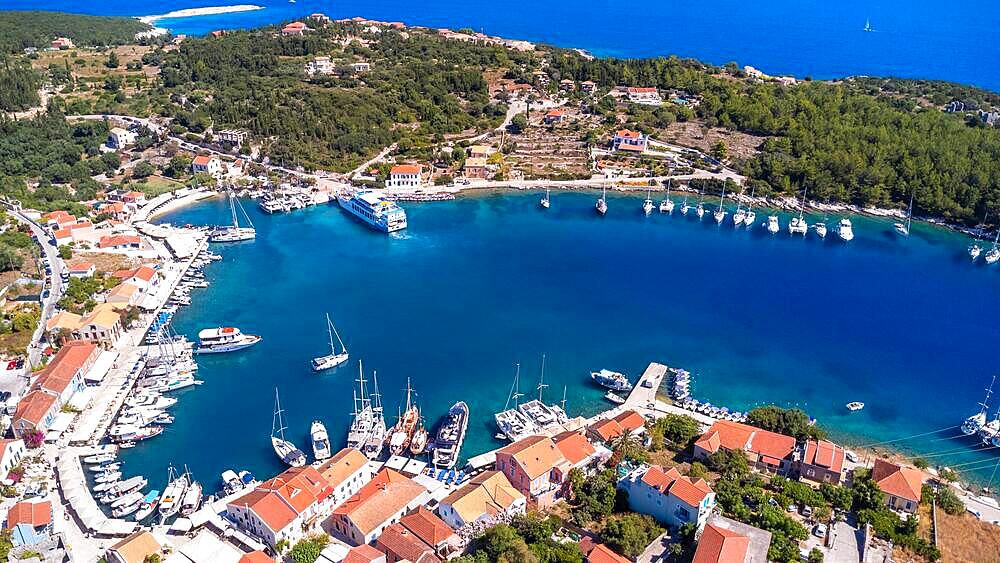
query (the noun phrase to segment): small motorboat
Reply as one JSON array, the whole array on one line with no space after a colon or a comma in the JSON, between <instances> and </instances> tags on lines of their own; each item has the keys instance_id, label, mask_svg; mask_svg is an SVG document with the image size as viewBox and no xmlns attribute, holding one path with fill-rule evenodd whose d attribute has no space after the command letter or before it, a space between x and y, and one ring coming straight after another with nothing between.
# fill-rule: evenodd
<instances>
[{"instance_id":1,"label":"small motorboat","mask_svg":"<svg viewBox=\"0 0 1000 563\"><path fill-rule=\"evenodd\" d=\"M858 411L862 410L865 406L863 402L854 401L854 402L847 403L846 407L851 411Z\"/></svg>"},{"instance_id":2,"label":"small motorboat","mask_svg":"<svg viewBox=\"0 0 1000 563\"><path fill-rule=\"evenodd\" d=\"M604 396L605 399L615 404L621 404L625 403L625 399L612 391L608 391Z\"/></svg>"}]
</instances>

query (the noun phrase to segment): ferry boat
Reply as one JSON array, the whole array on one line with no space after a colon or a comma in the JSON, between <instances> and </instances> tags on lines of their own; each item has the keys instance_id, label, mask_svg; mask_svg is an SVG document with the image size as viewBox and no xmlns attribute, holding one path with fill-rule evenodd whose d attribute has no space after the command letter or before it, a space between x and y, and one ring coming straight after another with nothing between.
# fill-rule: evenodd
<instances>
[{"instance_id":1,"label":"ferry boat","mask_svg":"<svg viewBox=\"0 0 1000 563\"><path fill-rule=\"evenodd\" d=\"M387 199L381 194L373 190L365 190L357 192L338 195L338 201L341 207L373 228L382 232L389 233L407 228L407 219L405 211L394 202Z\"/></svg>"},{"instance_id":2,"label":"ferry boat","mask_svg":"<svg viewBox=\"0 0 1000 563\"><path fill-rule=\"evenodd\" d=\"M213 229L209 234L208 240L215 243L236 242L255 240L256 232L250 219L245 210L231 191L227 191L230 207L233 225ZM249 226L245 227L240 226L236 208L238 207Z\"/></svg>"},{"instance_id":3,"label":"ferry boat","mask_svg":"<svg viewBox=\"0 0 1000 563\"><path fill-rule=\"evenodd\" d=\"M391 455L401 455L409 445L419 422L420 418L419 409L412 400L412 389L410 385L410 379L407 377L406 402L406 407L398 417L397 423L389 434L388 440L388 444Z\"/></svg>"},{"instance_id":4,"label":"ferry boat","mask_svg":"<svg viewBox=\"0 0 1000 563\"><path fill-rule=\"evenodd\" d=\"M311 364L313 371L322 371L336 367L348 361L349 355L344 344L330 318L328 313L326 317L329 338L330 354L312 359ZM333 340L335 335L340 345L341 351L338 353Z\"/></svg>"},{"instance_id":5,"label":"ferry boat","mask_svg":"<svg viewBox=\"0 0 1000 563\"><path fill-rule=\"evenodd\" d=\"M181 504L180 511L180 515L185 517L194 513L201 506L203 490L201 484L194 480L190 485L184 495Z\"/></svg>"},{"instance_id":6,"label":"ferry boat","mask_svg":"<svg viewBox=\"0 0 1000 563\"><path fill-rule=\"evenodd\" d=\"M982 427L987 423L987 412L989 404L988 402L991 395L996 378L994 374L990 385L986 390L986 395L983 401L979 403L980 407L979 412L965 419L960 427L963 434L970 436L979 432Z\"/></svg>"},{"instance_id":7,"label":"ferry boat","mask_svg":"<svg viewBox=\"0 0 1000 563\"><path fill-rule=\"evenodd\" d=\"M545 209L549 209L551 204L550 197L550 190L546 189L545 195L540 201L540 206Z\"/></svg>"},{"instance_id":8,"label":"ferry boat","mask_svg":"<svg viewBox=\"0 0 1000 563\"><path fill-rule=\"evenodd\" d=\"M614 391L631 391L632 385L624 374L605 369L599 371L591 372L591 377L593 381L599 385Z\"/></svg>"},{"instance_id":9,"label":"ferry boat","mask_svg":"<svg viewBox=\"0 0 1000 563\"><path fill-rule=\"evenodd\" d=\"M844 218L840 220L837 229L837 233L840 239L846 242L853 240L854 236L852 223L848 218Z\"/></svg>"},{"instance_id":10,"label":"ferry boat","mask_svg":"<svg viewBox=\"0 0 1000 563\"><path fill-rule=\"evenodd\" d=\"M172 465L168 469L168 484L160 498L158 510L162 520L174 515L179 511L181 503L189 485L189 477L186 472L178 476Z\"/></svg>"},{"instance_id":11,"label":"ferry boat","mask_svg":"<svg viewBox=\"0 0 1000 563\"><path fill-rule=\"evenodd\" d=\"M276 454L285 464L294 467L300 467L306 464L306 458L304 453L300 450L291 442L285 439L284 434L285 428L283 424L282 413L277 387L275 390L276 398L276 404L272 422L271 444Z\"/></svg>"},{"instance_id":12,"label":"ferry boat","mask_svg":"<svg viewBox=\"0 0 1000 563\"><path fill-rule=\"evenodd\" d=\"M432 455L432 465L446 469L451 469L457 464L459 453L463 444L468 426L469 416L469 407L465 402L459 401L450 408L435 437Z\"/></svg>"},{"instance_id":13,"label":"ferry boat","mask_svg":"<svg viewBox=\"0 0 1000 563\"><path fill-rule=\"evenodd\" d=\"M198 333L199 341L198 345L194 348L193 353L198 354L233 352L247 348L260 342L262 338L256 335L244 334L240 329L233 327L220 327L216 328L204 329Z\"/></svg>"},{"instance_id":14,"label":"ferry boat","mask_svg":"<svg viewBox=\"0 0 1000 563\"><path fill-rule=\"evenodd\" d=\"M602 215L602 216L606 214L608 208L606 200L606 186L602 188L602 196L596 201L595 208L598 214Z\"/></svg>"},{"instance_id":15,"label":"ferry boat","mask_svg":"<svg viewBox=\"0 0 1000 563\"><path fill-rule=\"evenodd\" d=\"M767 222L765 226L769 233L774 234L778 233L780 229L780 225L778 217L774 215L770 215Z\"/></svg>"},{"instance_id":16,"label":"ferry boat","mask_svg":"<svg viewBox=\"0 0 1000 563\"><path fill-rule=\"evenodd\" d=\"M310 433L315 461L320 461L329 458L332 454L330 442L325 425L320 420L314 420L311 425Z\"/></svg>"}]
</instances>

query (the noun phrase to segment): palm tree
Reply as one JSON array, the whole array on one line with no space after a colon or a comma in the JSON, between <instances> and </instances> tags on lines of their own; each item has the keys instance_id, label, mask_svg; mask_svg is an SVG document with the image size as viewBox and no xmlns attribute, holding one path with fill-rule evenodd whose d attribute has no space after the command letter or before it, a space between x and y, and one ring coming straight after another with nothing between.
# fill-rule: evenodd
<instances>
[{"instance_id":1,"label":"palm tree","mask_svg":"<svg viewBox=\"0 0 1000 563\"><path fill-rule=\"evenodd\" d=\"M613 453L610 462L611 467L616 467L622 460L630 458L637 458L643 450L643 446L641 441L637 434L632 431L626 431L619 435L612 438L607 444Z\"/></svg>"}]
</instances>

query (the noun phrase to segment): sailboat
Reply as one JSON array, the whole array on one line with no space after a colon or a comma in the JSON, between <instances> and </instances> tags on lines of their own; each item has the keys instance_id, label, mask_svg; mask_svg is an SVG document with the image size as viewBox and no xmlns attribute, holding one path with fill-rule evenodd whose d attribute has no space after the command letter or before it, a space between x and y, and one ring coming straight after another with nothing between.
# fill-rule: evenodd
<instances>
[{"instance_id":1,"label":"sailboat","mask_svg":"<svg viewBox=\"0 0 1000 563\"><path fill-rule=\"evenodd\" d=\"M423 424L422 417L418 424L417 429L415 430L411 439L409 449L411 454L415 455L419 455L423 453L428 445L429 433Z\"/></svg>"},{"instance_id":2,"label":"sailboat","mask_svg":"<svg viewBox=\"0 0 1000 563\"><path fill-rule=\"evenodd\" d=\"M742 225L746 217L746 211L742 207L742 202L741 200L743 191L741 190L740 196L736 199L738 204L733 216L734 229Z\"/></svg>"},{"instance_id":3,"label":"sailboat","mask_svg":"<svg viewBox=\"0 0 1000 563\"><path fill-rule=\"evenodd\" d=\"M607 211L606 194L606 186L602 186L602 194L601 198L597 200L595 208L597 212L601 215L605 215Z\"/></svg>"},{"instance_id":4,"label":"sailboat","mask_svg":"<svg viewBox=\"0 0 1000 563\"><path fill-rule=\"evenodd\" d=\"M690 209L690 206L688 202L688 195L685 191L685 196L681 206L680 211L682 215L686 215Z\"/></svg>"},{"instance_id":5,"label":"sailboat","mask_svg":"<svg viewBox=\"0 0 1000 563\"><path fill-rule=\"evenodd\" d=\"M328 313L326 317L331 354L312 359L311 364L313 371L322 371L336 367L348 361L349 355L347 350L330 318ZM335 335L342 351L338 353L333 340Z\"/></svg>"},{"instance_id":6,"label":"sailboat","mask_svg":"<svg viewBox=\"0 0 1000 563\"><path fill-rule=\"evenodd\" d=\"M160 499L158 510L162 521L178 512L184 496L190 483L188 474L186 472L178 476L174 468L171 464L168 468L168 483Z\"/></svg>"},{"instance_id":7,"label":"sailboat","mask_svg":"<svg viewBox=\"0 0 1000 563\"><path fill-rule=\"evenodd\" d=\"M385 438L387 430L381 398L379 391L377 377L377 371L373 371L373 392L370 399L371 418L372 422L371 431L369 438L362 451L369 459L377 459L381 454L385 442Z\"/></svg>"},{"instance_id":8,"label":"sailboat","mask_svg":"<svg viewBox=\"0 0 1000 563\"><path fill-rule=\"evenodd\" d=\"M499 440L506 438L513 442L535 434L537 429L533 422L519 410L519 399L522 395L519 391L519 373L520 365L519 362L516 366L514 379L503 411L494 414L500 433L496 436Z\"/></svg>"},{"instance_id":9,"label":"sailboat","mask_svg":"<svg viewBox=\"0 0 1000 563\"><path fill-rule=\"evenodd\" d=\"M987 413L989 406L988 400L992 394L993 387L995 383L996 377L994 374L990 385L986 390L986 395L983 401L979 403L980 407L979 412L969 417L961 424L960 428L963 434L970 436L977 433L987 421Z\"/></svg>"},{"instance_id":10,"label":"sailboat","mask_svg":"<svg viewBox=\"0 0 1000 563\"><path fill-rule=\"evenodd\" d=\"M645 215L648 216L653 212L654 206L653 200L650 197L650 191L647 187L647 197L644 201L642 206L642 210Z\"/></svg>"},{"instance_id":11,"label":"sailboat","mask_svg":"<svg viewBox=\"0 0 1000 563\"><path fill-rule=\"evenodd\" d=\"M798 217L793 217L790 221L788 228L790 234L800 234L804 236L807 234L808 226L803 217L803 206L806 195L806 191L804 191L802 198L799 199L799 213Z\"/></svg>"},{"instance_id":12,"label":"sailboat","mask_svg":"<svg viewBox=\"0 0 1000 563\"><path fill-rule=\"evenodd\" d=\"M702 187L699 197L699 201L696 210L696 215L700 221L703 217L705 212L703 204L704 187Z\"/></svg>"},{"instance_id":13,"label":"sailboat","mask_svg":"<svg viewBox=\"0 0 1000 563\"><path fill-rule=\"evenodd\" d=\"M717 209L713 214L716 223L721 225L727 214L723 206L724 202L725 190L724 186L720 198L720 203Z\"/></svg>"},{"instance_id":14,"label":"sailboat","mask_svg":"<svg viewBox=\"0 0 1000 563\"><path fill-rule=\"evenodd\" d=\"M285 429L282 418L282 411L278 394L278 388L275 389L276 403L272 424L271 442L276 455L285 463L293 467L299 467L305 465L306 461L305 454L295 446L292 442L285 440L284 435Z\"/></svg>"},{"instance_id":15,"label":"sailboat","mask_svg":"<svg viewBox=\"0 0 1000 563\"><path fill-rule=\"evenodd\" d=\"M751 195L751 201L747 209L746 215L744 220L744 224L748 229L754 223L756 219L756 215L752 207L754 198L755 188L756 187L752 186Z\"/></svg>"},{"instance_id":16,"label":"sailboat","mask_svg":"<svg viewBox=\"0 0 1000 563\"><path fill-rule=\"evenodd\" d=\"M1000 227L998 230L995 240L991 249L987 251L984 258L987 264L993 264L1000 261L1000 249L998 249L998 242L1000 242Z\"/></svg>"},{"instance_id":17,"label":"sailboat","mask_svg":"<svg viewBox=\"0 0 1000 563\"><path fill-rule=\"evenodd\" d=\"M540 200L540 206L543 208L548 209L550 206L550 191L551 190L547 189L546 190L545 196Z\"/></svg>"},{"instance_id":18,"label":"sailboat","mask_svg":"<svg viewBox=\"0 0 1000 563\"><path fill-rule=\"evenodd\" d=\"M910 233L911 220L912 216L913 202L914 195L911 190L911 196L910 200L905 224L900 222L894 224L894 228L897 233L903 236L908 237Z\"/></svg>"},{"instance_id":19,"label":"sailboat","mask_svg":"<svg viewBox=\"0 0 1000 563\"><path fill-rule=\"evenodd\" d=\"M871 26L870 19L866 17L865 27L864 25L863 31L866 32L873 32L876 30Z\"/></svg>"},{"instance_id":20,"label":"sailboat","mask_svg":"<svg viewBox=\"0 0 1000 563\"><path fill-rule=\"evenodd\" d=\"M980 235L988 217L988 211L984 216L983 224L977 231L976 237L974 242L968 247L968 252L973 262L978 259L978 258L982 252L982 248L979 243L980 241Z\"/></svg>"},{"instance_id":21,"label":"sailboat","mask_svg":"<svg viewBox=\"0 0 1000 563\"><path fill-rule=\"evenodd\" d=\"M222 227L218 228L210 233L209 238L209 242L237 242L251 240L255 239L256 233L252 223L242 206L231 190L227 190L232 219L232 226ZM237 213L237 206L249 226L241 228Z\"/></svg>"},{"instance_id":22,"label":"sailboat","mask_svg":"<svg viewBox=\"0 0 1000 563\"><path fill-rule=\"evenodd\" d=\"M990 446L993 440L1000 432L1000 407L995 412L993 419L983 425L979 431L978 435L982 441L983 445Z\"/></svg>"},{"instance_id":23,"label":"sailboat","mask_svg":"<svg viewBox=\"0 0 1000 563\"><path fill-rule=\"evenodd\" d=\"M410 384L410 379L407 377L406 400L406 407L398 417L397 423L390 434L388 439L388 443L391 455L400 455L409 446L420 419L419 409L412 399L412 394L413 390Z\"/></svg>"},{"instance_id":24,"label":"sailboat","mask_svg":"<svg viewBox=\"0 0 1000 563\"><path fill-rule=\"evenodd\" d=\"M674 203L670 197L671 182L668 178L667 190L666 197L660 202L659 209L660 213L665 213L672 214L674 207Z\"/></svg>"}]
</instances>

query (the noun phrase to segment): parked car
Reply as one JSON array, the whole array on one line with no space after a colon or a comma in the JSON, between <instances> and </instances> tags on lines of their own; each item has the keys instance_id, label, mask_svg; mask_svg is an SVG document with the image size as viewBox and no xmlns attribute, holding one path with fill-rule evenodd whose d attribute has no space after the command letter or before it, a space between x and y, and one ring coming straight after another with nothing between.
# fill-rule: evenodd
<instances>
[{"instance_id":1,"label":"parked car","mask_svg":"<svg viewBox=\"0 0 1000 563\"><path fill-rule=\"evenodd\" d=\"M827 534L828 529L827 525L823 524L817 524L812 531L813 535L819 538L825 538Z\"/></svg>"},{"instance_id":2,"label":"parked car","mask_svg":"<svg viewBox=\"0 0 1000 563\"><path fill-rule=\"evenodd\" d=\"M807 518L811 516L813 512L813 510L810 506L806 505L802 506L801 515Z\"/></svg>"}]
</instances>

